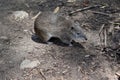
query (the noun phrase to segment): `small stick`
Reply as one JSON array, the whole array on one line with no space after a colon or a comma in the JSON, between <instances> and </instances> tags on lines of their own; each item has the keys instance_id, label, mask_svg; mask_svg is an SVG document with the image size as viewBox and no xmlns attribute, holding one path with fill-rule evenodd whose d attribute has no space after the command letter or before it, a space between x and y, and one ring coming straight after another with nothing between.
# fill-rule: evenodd
<instances>
[{"instance_id":1,"label":"small stick","mask_svg":"<svg viewBox=\"0 0 120 80\"><path fill-rule=\"evenodd\" d=\"M99 31L100 43L102 42L103 44L103 36L101 35L103 28L104 30L105 24L103 24L100 29Z\"/></svg>"},{"instance_id":2,"label":"small stick","mask_svg":"<svg viewBox=\"0 0 120 80\"><path fill-rule=\"evenodd\" d=\"M114 24L111 24L109 30L108 29L109 33L112 33L114 30Z\"/></svg>"},{"instance_id":3,"label":"small stick","mask_svg":"<svg viewBox=\"0 0 120 80\"><path fill-rule=\"evenodd\" d=\"M116 25L120 25L120 23L110 22L109 23Z\"/></svg>"},{"instance_id":4,"label":"small stick","mask_svg":"<svg viewBox=\"0 0 120 80\"><path fill-rule=\"evenodd\" d=\"M111 17L112 15L102 12L94 11L90 11L96 14L99 14Z\"/></svg>"},{"instance_id":5,"label":"small stick","mask_svg":"<svg viewBox=\"0 0 120 80\"><path fill-rule=\"evenodd\" d=\"M43 72L37 68L36 68L39 73L43 78L43 80L46 80L46 78Z\"/></svg>"},{"instance_id":6,"label":"small stick","mask_svg":"<svg viewBox=\"0 0 120 80\"><path fill-rule=\"evenodd\" d=\"M107 32L105 28L104 33L104 44L106 48L107 46Z\"/></svg>"},{"instance_id":7,"label":"small stick","mask_svg":"<svg viewBox=\"0 0 120 80\"><path fill-rule=\"evenodd\" d=\"M39 12L33 17L32 18L32 19L36 19L38 16L39 14L40 16L41 12Z\"/></svg>"},{"instance_id":8,"label":"small stick","mask_svg":"<svg viewBox=\"0 0 120 80\"><path fill-rule=\"evenodd\" d=\"M95 6L90 6L80 9L74 10L76 11L72 11L68 14L71 15L75 13L87 10L93 8L101 6L99 5L93 5Z\"/></svg>"},{"instance_id":9,"label":"small stick","mask_svg":"<svg viewBox=\"0 0 120 80\"><path fill-rule=\"evenodd\" d=\"M103 24L100 29L99 32L99 36L105 26L105 24Z\"/></svg>"}]
</instances>

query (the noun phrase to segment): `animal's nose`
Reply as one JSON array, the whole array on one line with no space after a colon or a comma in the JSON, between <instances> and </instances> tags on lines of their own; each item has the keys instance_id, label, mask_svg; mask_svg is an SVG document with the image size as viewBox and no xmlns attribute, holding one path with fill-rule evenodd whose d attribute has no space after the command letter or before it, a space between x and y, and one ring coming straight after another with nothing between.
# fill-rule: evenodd
<instances>
[{"instance_id":1,"label":"animal's nose","mask_svg":"<svg viewBox=\"0 0 120 80\"><path fill-rule=\"evenodd\" d=\"M82 33L77 33L77 35L86 40L88 40L86 36Z\"/></svg>"},{"instance_id":2,"label":"animal's nose","mask_svg":"<svg viewBox=\"0 0 120 80\"><path fill-rule=\"evenodd\" d=\"M77 33L77 35L80 35L80 33Z\"/></svg>"},{"instance_id":3,"label":"animal's nose","mask_svg":"<svg viewBox=\"0 0 120 80\"><path fill-rule=\"evenodd\" d=\"M86 36L84 35L80 37L84 38L82 39L88 40Z\"/></svg>"},{"instance_id":4,"label":"animal's nose","mask_svg":"<svg viewBox=\"0 0 120 80\"><path fill-rule=\"evenodd\" d=\"M88 40L86 36L85 35L85 40Z\"/></svg>"}]
</instances>

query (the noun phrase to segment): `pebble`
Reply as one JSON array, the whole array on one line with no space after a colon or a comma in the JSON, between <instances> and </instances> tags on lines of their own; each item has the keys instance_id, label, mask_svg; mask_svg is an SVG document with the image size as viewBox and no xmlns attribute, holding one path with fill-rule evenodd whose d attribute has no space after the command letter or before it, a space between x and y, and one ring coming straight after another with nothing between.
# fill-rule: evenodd
<instances>
[{"instance_id":1,"label":"pebble","mask_svg":"<svg viewBox=\"0 0 120 80\"><path fill-rule=\"evenodd\" d=\"M30 68L34 68L38 66L40 63L38 60L32 61L31 61L27 59L25 59L25 61L24 59L20 65L20 69Z\"/></svg>"},{"instance_id":2,"label":"pebble","mask_svg":"<svg viewBox=\"0 0 120 80\"><path fill-rule=\"evenodd\" d=\"M4 40L8 40L8 37L4 36L0 36L0 39Z\"/></svg>"},{"instance_id":3,"label":"pebble","mask_svg":"<svg viewBox=\"0 0 120 80\"><path fill-rule=\"evenodd\" d=\"M67 0L67 2L75 2L77 0Z\"/></svg>"},{"instance_id":4,"label":"pebble","mask_svg":"<svg viewBox=\"0 0 120 80\"><path fill-rule=\"evenodd\" d=\"M12 14L10 16L10 18L15 20L18 21L22 21L24 19L29 17L29 14L25 11L16 11L12 12Z\"/></svg>"},{"instance_id":5,"label":"pebble","mask_svg":"<svg viewBox=\"0 0 120 80\"><path fill-rule=\"evenodd\" d=\"M90 57L90 55L85 55L86 58Z\"/></svg>"}]
</instances>

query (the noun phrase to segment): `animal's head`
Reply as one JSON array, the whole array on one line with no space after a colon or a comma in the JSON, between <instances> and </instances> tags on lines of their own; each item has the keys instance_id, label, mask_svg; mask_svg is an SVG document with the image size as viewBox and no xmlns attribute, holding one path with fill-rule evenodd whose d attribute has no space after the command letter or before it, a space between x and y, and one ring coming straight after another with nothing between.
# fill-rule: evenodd
<instances>
[{"instance_id":1,"label":"animal's head","mask_svg":"<svg viewBox=\"0 0 120 80\"><path fill-rule=\"evenodd\" d=\"M75 21L73 21L69 18L65 18L61 17L64 19L61 19L61 23L60 27L62 25L64 28L62 30L67 32L64 33L68 34L73 40L77 39L75 40L81 39L79 40L86 41L87 40L86 36L83 32L83 30L80 26L79 22ZM59 20L60 20L60 19L59 18Z\"/></svg>"},{"instance_id":2,"label":"animal's head","mask_svg":"<svg viewBox=\"0 0 120 80\"><path fill-rule=\"evenodd\" d=\"M71 25L70 25L69 29L72 35L72 38L75 39L80 39L84 41L88 40L87 39L86 35L84 34L82 28L81 28L79 23L77 22L75 22Z\"/></svg>"}]
</instances>

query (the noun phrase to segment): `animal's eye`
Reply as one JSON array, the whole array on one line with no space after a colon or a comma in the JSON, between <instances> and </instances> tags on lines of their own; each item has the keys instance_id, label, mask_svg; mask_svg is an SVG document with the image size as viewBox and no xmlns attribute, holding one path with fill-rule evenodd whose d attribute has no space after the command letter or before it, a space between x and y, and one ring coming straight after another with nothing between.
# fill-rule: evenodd
<instances>
[{"instance_id":1,"label":"animal's eye","mask_svg":"<svg viewBox=\"0 0 120 80\"><path fill-rule=\"evenodd\" d=\"M71 30L75 29L73 28L75 27L71 27Z\"/></svg>"},{"instance_id":2,"label":"animal's eye","mask_svg":"<svg viewBox=\"0 0 120 80\"><path fill-rule=\"evenodd\" d=\"M80 35L80 33L77 33L77 35Z\"/></svg>"}]
</instances>

